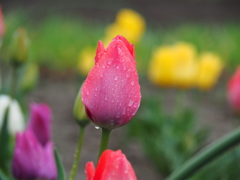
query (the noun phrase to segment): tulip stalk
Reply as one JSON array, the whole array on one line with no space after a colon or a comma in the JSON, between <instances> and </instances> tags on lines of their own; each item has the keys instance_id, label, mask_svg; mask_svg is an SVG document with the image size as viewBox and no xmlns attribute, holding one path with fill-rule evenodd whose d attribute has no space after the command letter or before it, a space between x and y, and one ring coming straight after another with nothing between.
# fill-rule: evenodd
<instances>
[{"instance_id":1,"label":"tulip stalk","mask_svg":"<svg viewBox=\"0 0 240 180\"><path fill-rule=\"evenodd\" d=\"M101 142L99 151L98 160L103 152L104 151L108 148L109 138L110 138L111 130L110 130L103 128L102 127L102 131Z\"/></svg>"},{"instance_id":2,"label":"tulip stalk","mask_svg":"<svg viewBox=\"0 0 240 180\"><path fill-rule=\"evenodd\" d=\"M191 175L202 168L203 166L207 164L220 155L228 150L232 147L236 145L240 142L240 128L236 129L236 130L231 132L216 142L209 146L204 150L200 153L188 161L178 169L177 169L166 179L169 180L182 180L186 179Z\"/></svg>"},{"instance_id":3,"label":"tulip stalk","mask_svg":"<svg viewBox=\"0 0 240 180\"><path fill-rule=\"evenodd\" d=\"M82 147L84 136L86 126L80 126L80 132L78 140L77 148L75 153L73 165L71 170L69 180L74 180L76 175L76 170L77 172L78 165L80 158Z\"/></svg>"}]
</instances>

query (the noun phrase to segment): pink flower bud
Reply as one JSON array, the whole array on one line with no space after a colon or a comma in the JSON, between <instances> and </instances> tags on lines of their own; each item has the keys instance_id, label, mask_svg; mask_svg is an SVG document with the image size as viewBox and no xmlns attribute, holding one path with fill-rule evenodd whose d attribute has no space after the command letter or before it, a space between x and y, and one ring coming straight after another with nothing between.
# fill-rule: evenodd
<instances>
[{"instance_id":1,"label":"pink flower bud","mask_svg":"<svg viewBox=\"0 0 240 180\"><path fill-rule=\"evenodd\" d=\"M104 180L108 179L121 180L137 180L135 173L130 163L127 159L125 155L120 151L122 150L114 151L110 150L106 150L102 153L95 171L95 168L93 162L88 162L86 165L86 171L85 169L86 175L86 180Z\"/></svg>"},{"instance_id":2,"label":"pink flower bud","mask_svg":"<svg viewBox=\"0 0 240 180\"><path fill-rule=\"evenodd\" d=\"M35 134L35 135L39 141L40 142L44 145L51 139L51 121L52 117L50 108L45 104L40 104L32 103L30 107L30 117L28 127L28 129L31 129Z\"/></svg>"},{"instance_id":3,"label":"pink flower bud","mask_svg":"<svg viewBox=\"0 0 240 180\"><path fill-rule=\"evenodd\" d=\"M4 35L5 31L5 27L3 15L2 11L2 7L0 4L0 40L3 35Z\"/></svg>"},{"instance_id":4,"label":"pink flower bud","mask_svg":"<svg viewBox=\"0 0 240 180\"><path fill-rule=\"evenodd\" d=\"M123 36L117 35L105 50L101 40L98 44L95 60L95 65L88 75L83 85L82 90L82 100L86 110L88 116L96 125L110 130L124 125L130 121L137 111L139 107L141 98L140 87L138 80L138 76L136 68L136 64L134 52L134 46L127 41Z\"/></svg>"},{"instance_id":5,"label":"pink flower bud","mask_svg":"<svg viewBox=\"0 0 240 180\"><path fill-rule=\"evenodd\" d=\"M57 175L57 173L55 161L53 151L53 144L49 141L44 148L39 141L38 143L38 141L34 134L31 130L26 130L25 132L21 133L17 133L15 147L13 156L12 169L14 177L18 179L27 180L38 179L36 178L50 180L56 179Z\"/></svg>"},{"instance_id":6,"label":"pink flower bud","mask_svg":"<svg viewBox=\"0 0 240 180\"><path fill-rule=\"evenodd\" d=\"M235 73L230 80L228 84L228 100L233 109L238 113L240 113L240 68L239 66Z\"/></svg>"}]
</instances>

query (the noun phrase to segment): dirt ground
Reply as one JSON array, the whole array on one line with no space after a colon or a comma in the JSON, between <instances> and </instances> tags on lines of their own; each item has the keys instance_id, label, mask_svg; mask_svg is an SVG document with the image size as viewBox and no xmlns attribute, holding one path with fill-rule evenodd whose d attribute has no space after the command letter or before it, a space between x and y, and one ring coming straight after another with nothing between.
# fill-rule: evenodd
<instances>
[{"instance_id":1,"label":"dirt ground","mask_svg":"<svg viewBox=\"0 0 240 180\"><path fill-rule=\"evenodd\" d=\"M27 97L30 102L46 102L52 109L54 117L53 124L53 137L55 144L61 155L61 156L68 175L69 174L72 164L78 136L79 132L78 126L74 121L72 115L73 104L77 93L81 83L70 79L55 79L45 77L41 79L38 88ZM211 127L211 133L208 142L210 142L230 131L233 127L234 119L231 112L228 107L224 95L225 97L224 85L220 88L218 88L212 92L206 94L194 104L197 108L197 113L200 126L207 126ZM122 147L121 142L121 138L124 131L124 127L112 131L109 148L114 150L121 149L130 161L136 173L139 180L147 180L145 179L156 180L163 179L160 174L156 171L151 163L144 154L137 140L133 140L126 144ZM96 162L100 140L101 130L97 130L92 123L87 127L81 157L81 161L78 170L76 179L85 179L84 168L86 162L91 161ZM142 94L149 93L156 94L160 90L147 83L143 83L142 88ZM166 107L171 107L172 101L174 98L174 91L168 91L166 99L170 99L164 103ZM189 95L185 100L187 104L193 104L191 98L195 95ZM222 101L220 103L215 101Z\"/></svg>"}]
</instances>

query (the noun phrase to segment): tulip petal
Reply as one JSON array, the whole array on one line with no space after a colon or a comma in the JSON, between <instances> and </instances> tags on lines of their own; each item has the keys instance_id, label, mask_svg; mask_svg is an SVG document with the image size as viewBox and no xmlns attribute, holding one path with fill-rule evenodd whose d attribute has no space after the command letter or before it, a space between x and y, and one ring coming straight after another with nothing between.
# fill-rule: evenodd
<instances>
[{"instance_id":1,"label":"tulip petal","mask_svg":"<svg viewBox=\"0 0 240 180\"><path fill-rule=\"evenodd\" d=\"M95 63L97 63L102 56L104 52L104 44L100 41L99 40L98 45L95 58Z\"/></svg>"},{"instance_id":2,"label":"tulip petal","mask_svg":"<svg viewBox=\"0 0 240 180\"><path fill-rule=\"evenodd\" d=\"M93 162L88 162L86 165L86 171L85 169L86 179L84 180L93 180L95 172L95 168Z\"/></svg>"},{"instance_id":3,"label":"tulip petal","mask_svg":"<svg viewBox=\"0 0 240 180\"><path fill-rule=\"evenodd\" d=\"M51 115L51 111L49 107L45 104L33 104L35 103L31 104L31 108L30 121L29 119L28 129L31 129L35 134L39 141L44 145L50 140L51 136L51 119L52 119Z\"/></svg>"},{"instance_id":4,"label":"tulip petal","mask_svg":"<svg viewBox=\"0 0 240 180\"><path fill-rule=\"evenodd\" d=\"M107 129L111 129L122 126L130 121L130 120L135 114L140 104L141 95L140 90L140 86L138 80L138 76L136 68L136 64L134 59L125 42L118 35L113 41L107 48L105 52L90 72L86 80L83 85L82 92L82 99L86 109L86 113L93 122L99 126Z\"/></svg>"},{"instance_id":5,"label":"tulip petal","mask_svg":"<svg viewBox=\"0 0 240 180\"><path fill-rule=\"evenodd\" d=\"M31 131L26 131L22 133L17 133L16 137L16 141L15 148L13 156L13 164L12 162L14 178L15 177L19 179L34 179L38 177L39 164L40 164L42 158L42 154L41 147L34 135Z\"/></svg>"},{"instance_id":6,"label":"tulip petal","mask_svg":"<svg viewBox=\"0 0 240 180\"><path fill-rule=\"evenodd\" d=\"M119 149L118 151L106 150L101 156L101 157L97 166L96 173L94 177L94 180L104 180L108 179L121 180L135 180L137 179L134 171L131 165L124 154Z\"/></svg>"}]
</instances>

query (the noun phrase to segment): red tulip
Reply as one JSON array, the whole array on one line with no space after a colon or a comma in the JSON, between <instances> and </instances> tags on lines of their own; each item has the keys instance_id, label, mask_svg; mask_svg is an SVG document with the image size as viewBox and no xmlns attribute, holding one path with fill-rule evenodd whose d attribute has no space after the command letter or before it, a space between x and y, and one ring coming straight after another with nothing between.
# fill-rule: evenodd
<instances>
[{"instance_id":1,"label":"red tulip","mask_svg":"<svg viewBox=\"0 0 240 180\"><path fill-rule=\"evenodd\" d=\"M141 98L140 87L138 80L138 76L136 68L136 64L134 52L134 46L127 41L123 36L117 35L105 50L102 41L99 41L95 59L95 65L88 75L83 85L82 90L82 100L86 110L86 113L91 120L98 126L110 130L124 125L130 121L137 111L139 107Z\"/></svg>"},{"instance_id":2,"label":"red tulip","mask_svg":"<svg viewBox=\"0 0 240 180\"><path fill-rule=\"evenodd\" d=\"M240 68L239 66L235 73L230 80L228 86L228 100L233 109L239 113L240 113Z\"/></svg>"},{"instance_id":3,"label":"red tulip","mask_svg":"<svg viewBox=\"0 0 240 180\"><path fill-rule=\"evenodd\" d=\"M4 20L2 10L1 4L0 6L0 38L4 35L5 29Z\"/></svg>"},{"instance_id":4,"label":"red tulip","mask_svg":"<svg viewBox=\"0 0 240 180\"><path fill-rule=\"evenodd\" d=\"M88 162L86 165L86 180L113 180L137 180L135 173L130 163L127 159L125 155L121 152L121 150L114 151L110 150L106 150L102 153L95 171L95 168L93 162Z\"/></svg>"}]
</instances>

